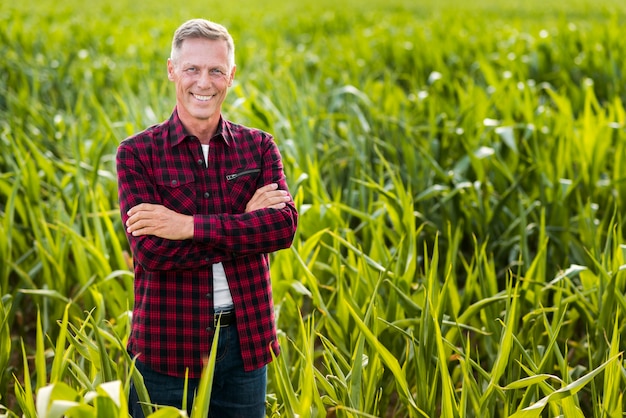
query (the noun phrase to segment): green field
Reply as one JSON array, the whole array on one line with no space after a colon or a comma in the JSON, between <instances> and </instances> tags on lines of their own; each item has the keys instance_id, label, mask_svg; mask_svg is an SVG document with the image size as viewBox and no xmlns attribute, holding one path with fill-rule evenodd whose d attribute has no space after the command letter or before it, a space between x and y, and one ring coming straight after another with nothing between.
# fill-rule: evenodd
<instances>
[{"instance_id":1,"label":"green field","mask_svg":"<svg viewBox=\"0 0 626 418\"><path fill-rule=\"evenodd\" d=\"M165 69L173 30L187 18L204 17L223 23L232 32L237 48L237 78L223 109L228 119L269 131L276 137L301 220L293 247L272 255L272 275L282 353L269 367L267 417L624 417L626 276L626 105L626 3L617 0L443 1L386 0L295 2L137 2L23 1L0 4L0 381L0 417L58 417L125 417L131 361L125 351L132 297L132 262L119 216L114 156L120 140L169 116L176 98ZM152 417L183 416L181 411L161 408ZM200 393L196 406L205 408L207 399Z\"/></svg>"}]
</instances>

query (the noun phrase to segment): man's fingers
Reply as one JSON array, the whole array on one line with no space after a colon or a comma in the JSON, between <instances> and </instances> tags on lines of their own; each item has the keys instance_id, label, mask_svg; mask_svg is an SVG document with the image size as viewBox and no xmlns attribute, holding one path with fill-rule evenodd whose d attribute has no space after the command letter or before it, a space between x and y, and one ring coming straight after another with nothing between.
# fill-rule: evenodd
<instances>
[{"instance_id":1,"label":"man's fingers","mask_svg":"<svg viewBox=\"0 0 626 418\"><path fill-rule=\"evenodd\" d=\"M146 203L141 203L131 208L127 213L130 217L131 216L140 212L145 211L153 211L156 207L157 205Z\"/></svg>"},{"instance_id":2,"label":"man's fingers","mask_svg":"<svg viewBox=\"0 0 626 418\"><path fill-rule=\"evenodd\" d=\"M142 203L131 208L128 212L129 218L127 219L126 226L129 233L140 230L145 229L150 227L153 222L151 222L158 214L157 210L157 205L150 204L146 203Z\"/></svg>"},{"instance_id":3,"label":"man's fingers","mask_svg":"<svg viewBox=\"0 0 626 418\"><path fill-rule=\"evenodd\" d=\"M271 183L262 187L257 190L257 193L260 192L262 193L268 191L275 190L278 188L278 184L276 183Z\"/></svg>"},{"instance_id":4,"label":"man's fingers","mask_svg":"<svg viewBox=\"0 0 626 418\"><path fill-rule=\"evenodd\" d=\"M167 239L176 240L188 239L193 237L193 216L180 214L162 205L145 203L142 203L130 209L128 212L129 217L126 223L127 232L133 236L152 235Z\"/></svg>"},{"instance_id":5,"label":"man's fingers","mask_svg":"<svg viewBox=\"0 0 626 418\"><path fill-rule=\"evenodd\" d=\"M256 190L256 191L246 207L246 212L250 212L258 209L269 208L274 208L278 209L283 208L290 199L289 193L285 190L278 190L278 185L275 183L271 183Z\"/></svg>"},{"instance_id":6,"label":"man's fingers","mask_svg":"<svg viewBox=\"0 0 626 418\"><path fill-rule=\"evenodd\" d=\"M142 219L134 219L130 217L127 223L127 231L135 235L139 235L143 233L147 233L147 229L150 228L150 223Z\"/></svg>"}]
</instances>

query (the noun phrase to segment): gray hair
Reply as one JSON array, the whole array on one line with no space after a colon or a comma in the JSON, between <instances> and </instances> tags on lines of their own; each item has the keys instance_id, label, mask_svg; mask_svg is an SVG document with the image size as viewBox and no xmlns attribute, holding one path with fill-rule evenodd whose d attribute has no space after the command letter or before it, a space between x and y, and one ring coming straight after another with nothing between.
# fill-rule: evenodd
<instances>
[{"instance_id":1,"label":"gray hair","mask_svg":"<svg viewBox=\"0 0 626 418\"><path fill-rule=\"evenodd\" d=\"M223 40L227 42L229 66L231 70L235 64L235 48L233 38L225 27L217 23L204 19L192 19L185 22L175 31L172 43L170 59L175 63L177 62L178 54L185 39L199 38L203 38L211 40Z\"/></svg>"}]
</instances>

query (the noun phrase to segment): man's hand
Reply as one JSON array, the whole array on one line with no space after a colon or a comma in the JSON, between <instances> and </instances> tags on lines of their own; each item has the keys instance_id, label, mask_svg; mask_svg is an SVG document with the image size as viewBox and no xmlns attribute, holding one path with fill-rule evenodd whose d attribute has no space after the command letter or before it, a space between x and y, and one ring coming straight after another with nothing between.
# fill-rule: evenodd
<instances>
[{"instance_id":1,"label":"man's hand","mask_svg":"<svg viewBox=\"0 0 626 418\"><path fill-rule=\"evenodd\" d=\"M127 231L134 236L152 235L171 240L183 240L193 238L194 226L193 216L181 214L169 209L164 206L155 204L143 203L130 209L128 212L129 217L126 223Z\"/></svg>"},{"instance_id":2,"label":"man's hand","mask_svg":"<svg viewBox=\"0 0 626 418\"><path fill-rule=\"evenodd\" d=\"M290 201L290 197L287 191L283 190L278 190L278 185L275 183L271 183L256 190L256 192L246 206L245 212L247 213L256 210L266 208L271 208L280 209L285 207L286 203Z\"/></svg>"}]
</instances>

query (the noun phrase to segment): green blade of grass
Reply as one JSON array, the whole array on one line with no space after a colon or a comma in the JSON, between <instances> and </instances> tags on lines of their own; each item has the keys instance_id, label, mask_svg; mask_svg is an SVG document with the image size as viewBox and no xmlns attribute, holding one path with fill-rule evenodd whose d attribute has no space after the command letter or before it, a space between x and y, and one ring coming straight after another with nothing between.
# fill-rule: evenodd
<instances>
[{"instance_id":1,"label":"green blade of grass","mask_svg":"<svg viewBox=\"0 0 626 418\"><path fill-rule=\"evenodd\" d=\"M213 377L217 353L220 330L220 318L216 327L211 349L207 363L204 367L192 409L191 418L200 418L208 416L212 390Z\"/></svg>"},{"instance_id":2,"label":"green blade of grass","mask_svg":"<svg viewBox=\"0 0 626 418\"><path fill-rule=\"evenodd\" d=\"M346 308L367 341L372 347L380 355L383 362L394 376L395 377L400 396L404 397L413 410L419 413L426 417L429 415L420 410L413 399L409 386L403 371L394 355L388 351L386 347L380 343L374 334L370 330L360 317L354 310L350 304L346 304Z\"/></svg>"},{"instance_id":3,"label":"green blade of grass","mask_svg":"<svg viewBox=\"0 0 626 418\"><path fill-rule=\"evenodd\" d=\"M555 401L561 400L565 398L573 396L579 391L588 383L597 376L608 366L620 358L622 354L618 354L611 357L597 368L579 378L575 381L553 392L531 405L511 415L511 418L536 418L541 416L543 410L548 403Z\"/></svg>"}]
</instances>

